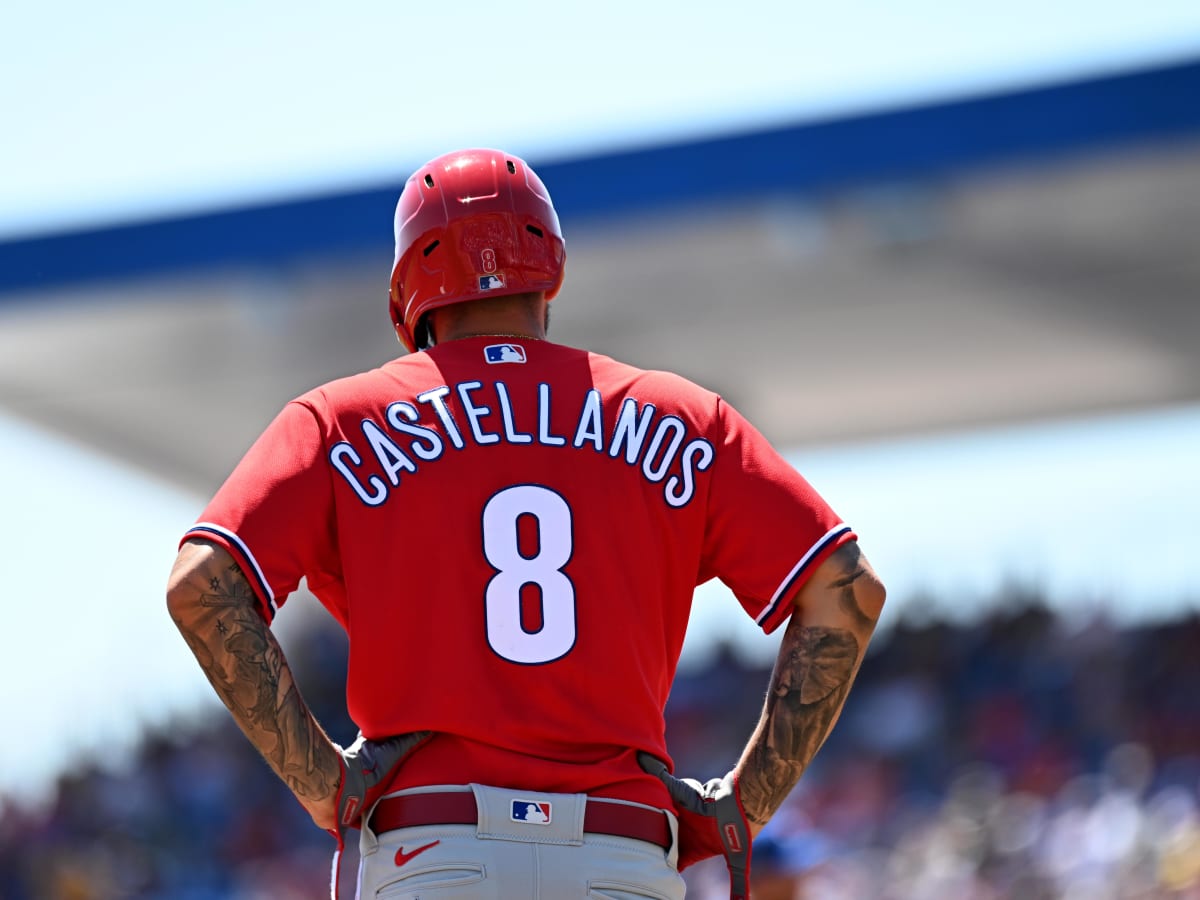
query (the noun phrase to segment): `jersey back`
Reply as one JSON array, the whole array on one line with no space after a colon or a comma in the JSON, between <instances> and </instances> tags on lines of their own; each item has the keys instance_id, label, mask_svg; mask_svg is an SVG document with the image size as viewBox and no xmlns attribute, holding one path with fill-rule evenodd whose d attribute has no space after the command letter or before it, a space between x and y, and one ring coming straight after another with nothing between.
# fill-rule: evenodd
<instances>
[{"instance_id":1,"label":"jersey back","mask_svg":"<svg viewBox=\"0 0 1200 900\"><path fill-rule=\"evenodd\" d=\"M188 535L214 540L231 552L250 578L269 619L302 579L349 633L347 699L350 715L369 738L431 728L437 735L404 764L395 787L476 782L539 790L582 792L666 805L663 786L636 766L637 749L666 758L663 712L682 645L696 584L719 576L767 632L786 620L790 595L825 556L853 536L820 495L722 398L672 374L641 370L595 354L543 341L483 336L455 341L311 391L287 406L241 462Z\"/></svg>"}]
</instances>

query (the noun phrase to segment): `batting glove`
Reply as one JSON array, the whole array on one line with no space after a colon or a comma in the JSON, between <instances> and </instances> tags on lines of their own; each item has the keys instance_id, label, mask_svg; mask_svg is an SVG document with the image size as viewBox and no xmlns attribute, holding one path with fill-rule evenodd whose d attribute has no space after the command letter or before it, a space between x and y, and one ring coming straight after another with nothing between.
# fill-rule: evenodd
<instances>
[{"instance_id":1,"label":"batting glove","mask_svg":"<svg viewBox=\"0 0 1200 900\"><path fill-rule=\"evenodd\" d=\"M732 900L747 900L749 893L751 842L749 824L740 800L737 777L731 773L703 784L694 779L680 779L671 775L662 761L647 753L639 752L638 759L643 770L661 780L670 794L679 823L679 870L712 856L724 855L730 876Z\"/></svg>"},{"instance_id":2,"label":"batting glove","mask_svg":"<svg viewBox=\"0 0 1200 900\"><path fill-rule=\"evenodd\" d=\"M334 834L341 846L347 829L361 827L361 819L388 788L393 772L408 755L431 736L432 732L423 731L409 733L379 741L367 740L361 733L355 743L344 749L335 744L339 752L342 775L336 800L337 812L337 830Z\"/></svg>"}]
</instances>

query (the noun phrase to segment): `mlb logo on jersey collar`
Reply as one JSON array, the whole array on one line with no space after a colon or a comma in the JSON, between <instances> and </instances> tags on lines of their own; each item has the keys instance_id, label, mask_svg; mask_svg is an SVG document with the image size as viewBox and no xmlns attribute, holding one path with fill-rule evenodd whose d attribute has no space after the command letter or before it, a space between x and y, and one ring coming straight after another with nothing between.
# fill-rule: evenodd
<instances>
[{"instance_id":1,"label":"mlb logo on jersey collar","mask_svg":"<svg viewBox=\"0 0 1200 900\"><path fill-rule=\"evenodd\" d=\"M485 359L488 364L515 363L526 363L526 353L524 347L517 344L501 344L489 345L484 348Z\"/></svg>"},{"instance_id":2,"label":"mlb logo on jersey collar","mask_svg":"<svg viewBox=\"0 0 1200 900\"><path fill-rule=\"evenodd\" d=\"M534 824L548 825L551 821L552 809L552 804L549 802L514 799L511 803L511 820Z\"/></svg>"}]
</instances>

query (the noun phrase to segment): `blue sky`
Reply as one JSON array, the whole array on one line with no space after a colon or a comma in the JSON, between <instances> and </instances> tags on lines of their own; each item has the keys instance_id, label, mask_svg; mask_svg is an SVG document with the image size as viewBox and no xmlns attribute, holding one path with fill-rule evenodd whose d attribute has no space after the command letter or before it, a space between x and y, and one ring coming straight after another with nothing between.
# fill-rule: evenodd
<instances>
[{"instance_id":1,"label":"blue sky","mask_svg":"<svg viewBox=\"0 0 1200 900\"><path fill-rule=\"evenodd\" d=\"M539 158L822 116L1153 63L1200 52L1200 5L1193 0L1133 2L907 2L715 4L615 1L599 6L460 0L449 14L397 3L216 2L191 4L118 2L9 4L0 21L0 238L403 178L414 165L453 146L489 144ZM1200 543L1200 482L1193 466L1200 440L1200 409L1189 408L1119 419L807 451L795 461L851 522L896 599L888 616L900 615L905 598L927 590L943 598L951 615L973 608L1006 580L1037 581L1076 609L1111 601L1120 616L1154 615L1194 593L1190 561ZM205 500L27 426L0 418L0 544L8 562L5 653L0 654L0 706L11 741L0 742L0 792L37 797L75 753L88 750L118 762L142 724L218 705L164 612L162 594L179 533L193 520ZM721 590L702 588L689 659L701 657L708 636L727 633L750 653L773 652Z\"/></svg>"},{"instance_id":2,"label":"blue sky","mask_svg":"<svg viewBox=\"0 0 1200 900\"><path fill-rule=\"evenodd\" d=\"M225 203L407 176L412 167L452 147L485 143L534 158L886 105L1134 66L1200 51L1200 5L1192 0L1082 0L993 2L934 0L827 2L779 0L742 5L616 0L600 5L459 0L450 8L377 1L322 4L258 0L171 4L134 0L95 4L50 1L7 4L0 29L0 104L6 124L0 147L0 236Z\"/></svg>"}]
</instances>

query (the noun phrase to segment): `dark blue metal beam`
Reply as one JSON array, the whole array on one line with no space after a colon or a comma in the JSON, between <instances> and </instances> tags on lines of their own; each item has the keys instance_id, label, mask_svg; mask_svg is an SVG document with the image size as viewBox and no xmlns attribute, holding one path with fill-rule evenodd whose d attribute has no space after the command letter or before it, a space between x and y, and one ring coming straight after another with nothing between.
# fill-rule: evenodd
<instances>
[{"instance_id":1,"label":"dark blue metal beam","mask_svg":"<svg viewBox=\"0 0 1200 900\"><path fill-rule=\"evenodd\" d=\"M856 184L925 178L1004 163L1047 158L1200 135L1200 60L1127 73L968 99L557 162L530 160L550 189L566 227L586 217L626 215L656 209L780 193L817 194ZM139 223L0 242L0 295L88 281L117 279L225 265L276 265L319 255L388 247L394 203L403 183L401 179L378 188Z\"/></svg>"}]
</instances>

